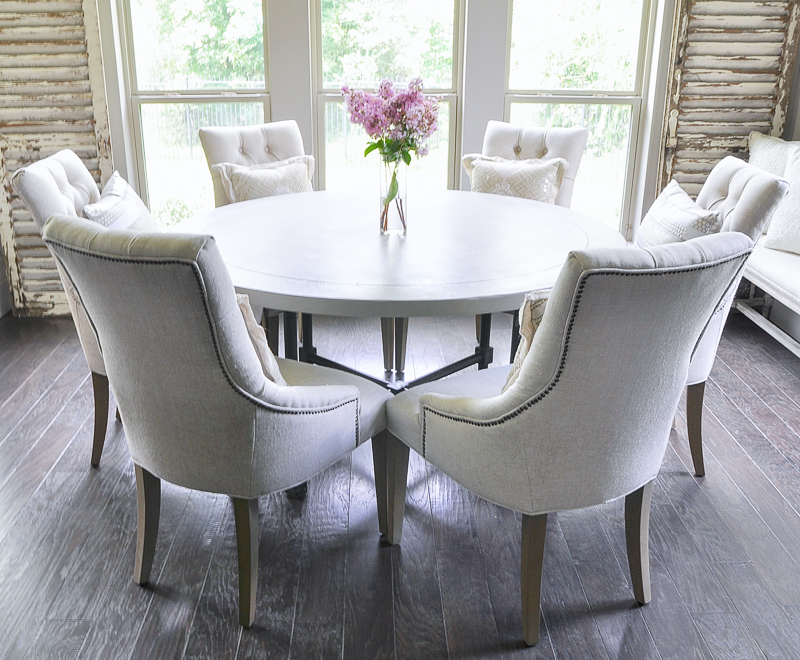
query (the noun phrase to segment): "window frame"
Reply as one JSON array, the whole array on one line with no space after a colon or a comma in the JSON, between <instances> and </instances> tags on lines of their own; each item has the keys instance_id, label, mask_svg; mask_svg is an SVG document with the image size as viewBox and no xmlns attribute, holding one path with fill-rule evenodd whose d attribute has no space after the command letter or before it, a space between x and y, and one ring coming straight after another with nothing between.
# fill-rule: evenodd
<instances>
[{"instance_id":1,"label":"window frame","mask_svg":"<svg viewBox=\"0 0 800 660\"><path fill-rule=\"evenodd\" d=\"M460 169L460 144L463 89L464 40L466 15L466 0L453 0L454 10L453 37L452 88L425 88L425 94L438 96L449 105L449 118L447 188L452 189L457 186ZM322 190L326 188L325 103L343 103L344 99L339 89L323 86L322 47L322 19L321 0L313 0L311 21L312 67L315 139L314 152L317 157L316 173L318 189Z\"/></svg>"},{"instance_id":2,"label":"window frame","mask_svg":"<svg viewBox=\"0 0 800 660\"><path fill-rule=\"evenodd\" d=\"M633 232L636 196L636 190L639 186L636 167L639 148L645 141L647 118L643 108L646 104L645 91L648 87L654 53L658 0L642 0L642 11L635 77L633 90L605 90L545 89L519 90L510 88L513 7L515 0L508 0L506 51L504 109L503 120L509 122L512 103L530 103L592 105L604 104L613 105L627 105L631 107L631 114L624 182L622 194L618 230L630 240Z\"/></svg>"},{"instance_id":3,"label":"window frame","mask_svg":"<svg viewBox=\"0 0 800 660\"><path fill-rule=\"evenodd\" d=\"M116 0L119 30L120 34L119 38L129 106L134 163L140 196L147 206L150 207L141 107L148 104L225 103L245 102L263 104L264 122L269 122L271 101L269 77L268 16L268 0L261 0L264 72L264 88L237 88L206 90L202 89L174 90L140 90L138 84L138 77L130 0Z\"/></svg>"}]
</instances>

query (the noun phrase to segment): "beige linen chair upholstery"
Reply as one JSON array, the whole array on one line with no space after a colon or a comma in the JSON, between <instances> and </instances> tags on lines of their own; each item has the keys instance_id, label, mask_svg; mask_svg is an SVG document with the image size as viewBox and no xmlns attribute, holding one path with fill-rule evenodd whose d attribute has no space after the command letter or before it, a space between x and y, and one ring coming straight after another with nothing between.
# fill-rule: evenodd
<instances>
[{"instance_id":1,"label":"beige linen chair upholstery","mask_svg":"<svg viewBox=\"0 0 800 660\"><path fill-rule=\"evenodd\" d=\"M293 120L285 120L254 126L232 127L207 127L199 129L199 135L209 168L215 164L226 162L241 165L251 165L274 162L305 154L302 138L298 124ZM217 207L230 203L218 174L212 171L215 199L215 203Z\"/></svg>"},{"instance_id":2,"label":"beige linen chair upholstery","mask_svg":"<svg viewBox=\"0 0 800 660\"><path fill-rule=\"evenodd\" d=\"M492 120L487 123L481 155L514 160L564 158L569 164L554 204L570 208L576 177L588 139L588 130L581 127L559 128L533 127L528 128Z\"/></svg>"},{"instance_id":3,"label":"beige linen chair upholstery","mask_svg":"<svg viewBox=\"0 0 800 660\"><path fill-rule=\"evenodd\" d=\"M274 162L305 154L302 138L298 124L292 119L253 126L231 127L204 127L199 130L199 136L212 177L215 199L215 206L219 207L230 203L219 174L211 169L213 165L225 162L241 165L251 165ZM257 318L261 318L267 332L270 348L277 354L279 332L277 318L278 312L271 310L255 310Z\"/></svg>"},{"instance_id":4,"label":"beige linen chair upholstery","mask_svg":"<svg viewBox=\"0 0 800 660\"><path fill-rule=\"evenodd\" d=\"M788 191L788 182L734 157L725 157L712 169L696 200L697 204L705 209L718 211L723 218L722 232L740 232L747 235L754 242L758 240L778 205ZM697 476L705 475L702 440L702 415L705 384L710 374L727 317L741 278L741 274L734 282L716 310L690 365L687 383L687 431L694 469Z\"/></svg>"},{"instance_id":5,"label":"beige linen chair upholstery","mask_svg":"<svg viewBox=\"0 0 800 660\"><path fill-rule=\"evenodd\" d=\"M711 315L733 279L738 276L753 245L748 237L734 232L648 249L599 249L571 253L555 285L540 326L514 384L502 392L510 367L501 367L460 375L401 393L387 404L388 431L373 440L380 529L391 544L401 541L409 447L478 496L522 513L522 611L525 642L538 642L541 573L547 514L561 510L585 508L626 495L626 537L635 598L639 603L649 602L648 522L651 487L661 465L692 352Z\"/></svg>"},{"instance_id":6,"label":"beige linen chair upholstery","mask_svg":"<svg viewBox=\"0 0 800 660\"><path fill-rule=\"evenodd\" d=\"M100 201L99 188L91 174L77 155L70 150L62 150L27 167L17 170L12 178L12 186L28 209L40 233L46 220L55 213L79 217L84 206ZM90 321L69 277L56 261L82 348L91 372L94 395L94 434L91 465L98 466L103 449L107 425L109 398L109 387L103 359Z\"/></svg>"},{"instance_id":7,"label":"beige linen chair upholstery","mask_svg":"<svg viewBox=\"0 0 800 660\"><path fill-rule=\"evenodd\" d=\"M136 474L139 511L135 580L140 584L148 582L158 528L161 478L184 487L232 496L238 543L240 624L250 626L254 618L258 564L258 497L306 481L385 427L385 402L391 395L383 388L353 375L290 360L278 360L288 386L279 386L265 377L237 305L234 288L213 237L200 235L146 234L107 230L85 220L56 215L45 224L44 239L73 282L94 324L105 359L108 377L125 415L125 431Z\"/></svg>"}]
</instances>

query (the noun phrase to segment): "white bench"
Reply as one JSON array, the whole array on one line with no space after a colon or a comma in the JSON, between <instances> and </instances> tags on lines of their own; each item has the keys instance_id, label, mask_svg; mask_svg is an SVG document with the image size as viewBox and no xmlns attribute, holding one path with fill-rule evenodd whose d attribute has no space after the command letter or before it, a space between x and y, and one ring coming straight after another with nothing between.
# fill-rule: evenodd
<instances>
[{"instance_id":1,"label":"white bench","mask_svg":"<svg viewBox=\"0 0 800 660\"><path fill-rule=\"evenodd\" d=\"M735 303L736 308L800 358L800 343L772 322L770 318L773 302L778 301L796 314L800 315L800 255L773 249L757 245L747 262L743 277L751 283L750 297L746 299L737 299ZM756 287L764 292L763 296L756 296ZM761 312L757 311L754 307L761 307Z\"/></svg>"}]
</instances>

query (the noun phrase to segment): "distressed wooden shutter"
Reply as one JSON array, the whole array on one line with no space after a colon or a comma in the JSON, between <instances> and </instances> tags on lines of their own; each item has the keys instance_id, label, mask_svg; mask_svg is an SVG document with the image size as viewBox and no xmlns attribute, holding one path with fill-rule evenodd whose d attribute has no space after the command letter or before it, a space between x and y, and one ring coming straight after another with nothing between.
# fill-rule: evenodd
<instances>
[{"instance_id":1,"label":"distressed wooden shutter","mask_svg":"<svg viewBox=\"0 0 800 660\"><path fill-rule=\"evenodd\" d=\"M55 265L28 211L11 190L10 177L16 169L68 147L81 157L98 182L107 180L112 170L108 124L96 0L0 0L0 185L0 235L6 259L15 313L22 315L69 314L66 300Z\"/></svg>"},{"instance_id":2,"label":"distressed wooden shutter","mask_svg":"<svg viewBox=\"0 0 800 660\"><path fill-rule=\"evenodd\" d=\"M747 157L749 132L753 131L782 136L797 51L799 0L677 0L670 65L668 97L666 107L658 186L659 191L674 177L692 197L698 193L709 172L718 161L730 154Z\"/></svg>"}]
</instances>

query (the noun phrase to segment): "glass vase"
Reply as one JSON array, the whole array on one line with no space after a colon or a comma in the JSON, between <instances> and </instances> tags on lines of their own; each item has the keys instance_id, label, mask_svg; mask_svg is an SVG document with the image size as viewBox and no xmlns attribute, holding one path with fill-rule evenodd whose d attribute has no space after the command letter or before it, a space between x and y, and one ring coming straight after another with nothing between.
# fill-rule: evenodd
<instances>
[{"instance_id":1,"label":"glass vase","mask_svg":"<svg viewBox=\"0 0 800 660\"><path fill-rule=\"evenodd\" d=\"M405 236L407 232L408 215L407 210L407 164L400 160L395 162L382 162L381 171L379 216L380 220L380 230L383 235L392 235Z\"/></svg>"}]
</instances>

